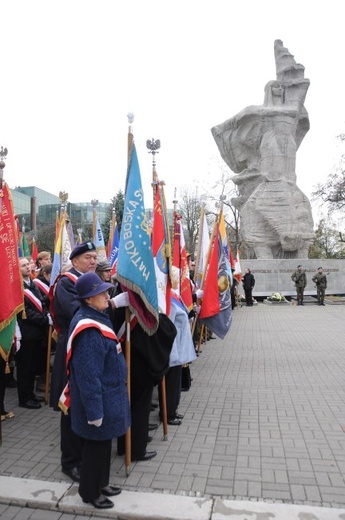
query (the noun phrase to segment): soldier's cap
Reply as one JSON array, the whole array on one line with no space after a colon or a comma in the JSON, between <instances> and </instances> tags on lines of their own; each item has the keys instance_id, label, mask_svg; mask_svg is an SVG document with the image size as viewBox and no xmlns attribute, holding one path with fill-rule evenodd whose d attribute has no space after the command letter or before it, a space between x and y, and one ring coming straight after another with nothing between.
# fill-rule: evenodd
<instances>
[{"instance_id":1,"label":"soldier's cap","mask_svg":"<svg viewBox=\"0 0 345 520\"><path fill-rule=\"evenodd\" d=\"M95 245L90 241L86 242L84 242L76 246L71 253L69 259L71 260L76 257L87 252L91 251L95 251L96 249Z\"/></svg>"},{"instance_id":2,"label":"soldier's cap","mask_svg":"<svg viewBox=\"0 0 345 520\"><path fill-rule=\"evenodd\" d=\"M303 266L301 265L300 263L297 267L298 268Z\"/></svg>"},{"instance_id":3,"label":"soldier's cap","mask_svg":"<svg viewBox=\"0 0 345 520\"><path fill-rule=\"evenodd\" d=\"M323 269L322 267L318 267L318 270Z\"/></svg>"},{"instance_id":4,"label":"soldier's cap","mask_svg":"<svg viewBox=\"0 0 345 520\"><path fill-rule=\"evenodd\" d=\"M114 286L111 283L103 282L97 274L92 272L88 272L80 276L76 282L75 286L77 294L77 299L84 299L92 297L98 295Z\"/></svg>"},{"instance_id":5,"label":"soldier's cap","mask_svg":"<svg viewBox=\"0 0 345 520\"><path fill-rule=\"evenodd\" d=\"M112 268L108 261L102 261L98 263L97 262L96 271L110 271Z\"/></svg>"}]
</instances>

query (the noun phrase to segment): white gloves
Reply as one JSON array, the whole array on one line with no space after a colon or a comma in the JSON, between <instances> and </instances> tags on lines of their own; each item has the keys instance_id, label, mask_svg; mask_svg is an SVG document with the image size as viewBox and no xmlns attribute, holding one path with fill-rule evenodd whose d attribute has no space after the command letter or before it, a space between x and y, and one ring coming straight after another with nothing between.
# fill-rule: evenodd
<instances>
[{"instance_id":1,"label":"white gloves","mask_svg":"<svg viewBox=\"0 0 345 520\"><path fill-rule=\"evenodd\" d=\"M99 418L101 419L97 419L92 421L88 421L88 424L91 425L95 426L96 427L100 427L102 424L103 418Z\"/></svg>"},{"instance_id":2,"label":"white gloves","mask_svg":"<svg viewBox=\"0 0 345 520\"><path fill-rule=\"evenodd\" d=\"M21 346L21 342L22 336L20 328L16 319L15 329L15 333L14 340L15 351L18 352Z\"/></svg>"},{"instance_id":3,"label":"white gloves","mask_svg":"<svg viewBox=\"0 0 345 520\"><path fill-rule=\"evenodd\" d=\"M53 322L52 318L50 314L50 313L47 314L48 320L48 322L49 326L53 326L54 325Z\"/></svg>"},{"instance_id":4,"label":"white gloves","mask_svg":"<svg viewBox=\"0 0 345 520\"><path fill-rule=\"evenodd\" d=\"M129 297L127 292L124 292L112 298L112 300L116 308L123 307L127 307L129 304Z\"/></svg>"},{"instance_id":5,"label":"white gloves","mask_svg":"<svg viewBox=\"0 0 345 520\"><path fill-rule=\"evenodd\" d=\"M22 338L21 331L17 321L16 319L15 330L15 337L19 340L23 339Z\"/></svg>"},{"instance_id":6,"label":"white gloves","mask_svg":"<svg viewBox=\"0 0 345 520\"><path fill-rule=\"evenodd\" d=\"M197 297L197 299L202 299L204 295L204 291L201 289L197 289L196 293L195 293Z\"/></svg>"}]
</instances>

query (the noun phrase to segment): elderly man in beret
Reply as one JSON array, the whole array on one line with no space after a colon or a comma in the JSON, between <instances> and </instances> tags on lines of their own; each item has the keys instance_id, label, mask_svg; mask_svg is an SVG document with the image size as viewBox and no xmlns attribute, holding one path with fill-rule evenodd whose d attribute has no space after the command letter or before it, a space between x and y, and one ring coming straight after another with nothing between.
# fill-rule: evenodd
<instances>
[{"instance_id":1,"label":"elderly man in beret","mask_svg":"<svg viewBox=\"0 0 345 520\"><path fill-rule=\"evenodd\" d=\"M79 277L88 272L95 272L97 264L97 256L96 247L90 240L75 247L70 256L72 268L61 274L56 281L53 288L53 297L51 303L51 311L58 336L51 382L50 405L59 412L59 399L67 381L66 356L69 326L73 317L80 306L80 301L77 297L75 284ZM83 443L83 439L74 433L71 427L70 415L66 415L62 413L60 427L60 440L62 472L75 481L80 481L80 469ZM126 292L110 300L112 309L128 305L128 297Z\"/></svg>"}]
</instances>

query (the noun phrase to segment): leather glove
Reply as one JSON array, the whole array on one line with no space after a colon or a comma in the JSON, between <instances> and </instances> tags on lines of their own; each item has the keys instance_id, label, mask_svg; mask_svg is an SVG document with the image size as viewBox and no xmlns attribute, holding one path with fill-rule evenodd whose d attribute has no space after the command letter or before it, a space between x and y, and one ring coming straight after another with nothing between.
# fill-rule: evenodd
<instances>
[{"instance_id":1,"label":"leather glove","mask_svg":"<svg viewBox=\"0 0 345 520\"><path fill-rule=\"evenodd\" d=\"M129 304L129 299L128 292L124 292L112 298L112 300L116 308L125 307L127 307Z\"/></svg>"},{"instance_id":2,"label":"leather glove","mask_svg":"<svg viewBox=\"0 0 345 520\"><path fill-rule=\"evenodd\" d=\"M202 299L204 295L204 291L202 289L198 289L195 294L196 294L197 298L198 299Z\"/></svg>"},{"instance_id":3,"label":"leather glove","mask_svg":"<svg viewBox=\"0 0 345 520\"><path fill-rule=\"evenodd\" d=\"M102 424L103 418L99 418L101 419L97 419L92 421L88 421L88 424L91 425L95 426L96 427L100 427Z\"/></svg>"}]
</instances>

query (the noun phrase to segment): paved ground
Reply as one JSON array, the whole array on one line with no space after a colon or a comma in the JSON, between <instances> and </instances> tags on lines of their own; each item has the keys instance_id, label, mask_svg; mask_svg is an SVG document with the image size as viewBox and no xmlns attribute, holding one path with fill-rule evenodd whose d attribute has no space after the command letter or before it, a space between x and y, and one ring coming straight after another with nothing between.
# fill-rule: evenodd
<instances>
[{"instance_id":1,"label":"paved ground","mask_svg":"<svg viewBox=\"0 0 345 520\"><path fill-rule=\"evenodd\" d=\"M189 517L177 512L175 517L166 511L160 518L191 518L220 520L224 518L270 518L260 515L263 506L272 518L328 519L333 518L345 519L345 306L287 305L278 306L259 304L255 307L235 309L232 327L224 341L216 339L208 342L192 367L193 382L190 391L183 393L179 411L185 415L182 426L170 426L168 440L162 440L162 428L157 429L150 447L158 451L157 457L148 462L133 463L130 476L126 476L123 457L117 457L114 443L111 481L124 488L117 513L119 518L159 518L143 512L134 517L135 507L127 517L124 502L135 504L146 498L148 510L163 499L178 511L177 502L183 500L185 512L192 503ZM0 449L0 519L37 519L76 520L90 515L90 509L77 502L76 489L60 471L59 456L59 415L48 407L35 411L17 408L16 390L7 389L5 398L6 408L15 411L16 418L2 422L3 443ZM61 500L59 510L49 512L40 508L52 509L52 505L36 504L26 498L23 486L34 481L46 481L46 487L61 485ZM200 509L197 515L193 509L196 503ZM10 491L4 491L6 481ZM152 413L152 423L157 418Z\"/></svg>"}]
</instances>

